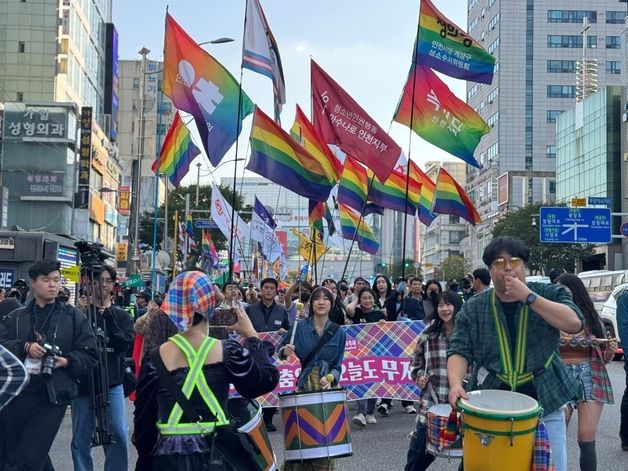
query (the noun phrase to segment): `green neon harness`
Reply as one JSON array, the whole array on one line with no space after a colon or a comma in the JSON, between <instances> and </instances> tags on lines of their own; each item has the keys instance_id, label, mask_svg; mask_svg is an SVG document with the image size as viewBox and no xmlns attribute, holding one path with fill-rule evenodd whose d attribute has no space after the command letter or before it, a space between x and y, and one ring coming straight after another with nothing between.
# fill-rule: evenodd
<instances>
[{"instance_id":1,"label":"green neon harness","mask_svg":"<svg viewBox=\"0 0 628 471\"><path fill-rule=\"evenodd\" d=\"M217 341L213 338L205 338L196 352L193 347L187 339L178 333L168 340L179 347L184 354L190 367L189 371L183 383L182 391L186 398L190 398L194 390L197 389L209 410L215 417L217 421L211 422L181 423L184 411L176 401L166 423L156 423L160 433L164 435L194 435L211 433L216 426L223 426L229 423L221 406L208 385L202 370L206 358Z\"/></svg>"},{"instance_id":2,"label":"green neon harness","mask_svg":"<svg viewBox=\"0 0 628 471\"><path fill-rule=\"evenodd\" d=\"M509 339L504 325L500 320L497 306L495 289L493 289L491 295L491 310L497 333L502 373L496 373L497 378L511 387L513 391L522 385L530 381L534 378L534 372L526 371L527 345L528 323L529 309L525 303L519 308L518 313L517 335L516 339L514 364L513 365L512 351ZM544 368L545 370L551 363L555 354L552 354L545 363Z\"/></svg>"}]
</instances>

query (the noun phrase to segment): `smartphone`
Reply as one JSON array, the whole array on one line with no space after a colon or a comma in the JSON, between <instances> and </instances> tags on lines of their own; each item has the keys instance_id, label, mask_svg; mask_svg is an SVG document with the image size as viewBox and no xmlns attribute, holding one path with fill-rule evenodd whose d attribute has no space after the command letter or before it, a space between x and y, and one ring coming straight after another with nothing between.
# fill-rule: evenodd
<instances>
[{"instance_id":1,"label":"smartphone","mask_svg":"<svg viewBox=\"0 0 628 471\"><path fill-rule=\"evenodd\" d=\"M234 325L237 321L237 317L236 313L233 309L229 308L216 308L209 319L209 324L213 326L229 326Z\"/></svg>"}]
</instances>

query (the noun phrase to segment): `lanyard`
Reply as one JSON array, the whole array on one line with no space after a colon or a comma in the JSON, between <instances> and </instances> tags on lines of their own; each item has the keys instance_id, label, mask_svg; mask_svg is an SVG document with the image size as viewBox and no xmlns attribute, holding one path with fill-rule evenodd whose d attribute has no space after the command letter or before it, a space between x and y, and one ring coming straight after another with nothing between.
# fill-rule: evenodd
<instances>
[{"instance_id":1,"label":"lanyard","mask_svg":"<svg viewBox=\"0 0 628 471\"><path fill-rule=\"evenodd\" d=\"M43 317L40 324L39 319L40 321L37 311L37 304L36 301L33 305L33 315L35 322L34 327L34 331L37 335L38 330L40 330L42 335L43 335L46 326L50 318L51 314L54 309L56 301L49 305L50 307L47 312ZM44 312L44 308L42 308L42 313Z\"/></svg>"}]
</instances>

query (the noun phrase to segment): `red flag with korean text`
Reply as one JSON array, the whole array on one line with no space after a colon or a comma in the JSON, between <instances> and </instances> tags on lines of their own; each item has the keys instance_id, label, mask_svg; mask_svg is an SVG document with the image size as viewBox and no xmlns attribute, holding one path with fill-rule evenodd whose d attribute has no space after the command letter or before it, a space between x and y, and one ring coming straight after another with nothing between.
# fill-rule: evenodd
<instances>
[{"instance_id":1,"label":"red flag with korean text","mask_svg":"<svg viewBox=\"0 0 628 471\"><path fill-rule=\"evenodd\" d=\"M381 182L385 182L398 160L401 152L400 148L395 142L366 112L357 102L316 63L312 59L311 64L311 79L313 110L313 125L327 144L335 144L344 152L356 158L372 170Z\"/></svg>"}]
</instances>

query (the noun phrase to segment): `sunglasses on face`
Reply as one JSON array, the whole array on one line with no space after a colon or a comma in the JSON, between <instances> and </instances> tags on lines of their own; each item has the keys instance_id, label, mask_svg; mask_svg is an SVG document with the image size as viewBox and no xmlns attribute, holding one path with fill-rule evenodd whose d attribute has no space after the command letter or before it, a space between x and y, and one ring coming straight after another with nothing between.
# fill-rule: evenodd
<instances>
[{"instance_id":1,"label":"sunglasses on face","mask_svg":"<svg viewBox=\"0 0 628 471\"><path fill-rule=\"evenodd\" d=\"M512 269L517 269L523 265L523 259L518 257L513 257L508 259L501 257L494 260L492 264L493 267L501 270L505 268L507 263Z\"/></svg>"}]
</instances>

